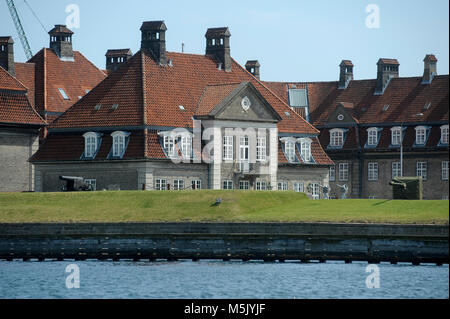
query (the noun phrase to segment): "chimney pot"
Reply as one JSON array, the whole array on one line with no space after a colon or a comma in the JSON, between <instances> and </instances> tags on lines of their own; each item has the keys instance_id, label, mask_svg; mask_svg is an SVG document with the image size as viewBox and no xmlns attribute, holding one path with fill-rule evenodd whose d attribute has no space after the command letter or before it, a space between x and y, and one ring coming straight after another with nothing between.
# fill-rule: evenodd
<instances>
[{"instance_id":1,"label":"chimney pot","mask_svg":"<svg viewBox=\"0 0 450 319\"><path fill-rule=\"evenodd\" d=\"M259 80L260 78L260 64L258 60L249 60L248 62L247 60L245 67L248 72L249 72Z\"/></svg>"},{"instance_id":2,"label":"chimney pot","mask_svg":"<svg viewBox=\"0 0 450 319\"><path fill-rule=\"evenodd\" d=\"M15 69L14 54L14 42L12 37L8 36L4 37L0 37L0 66L4 68L7 71L13 76L15 77L16 75Z\"/></svg>"},{"instance_id":3,"label":"chimney pot","mask_svg":"<svg viewBox=\"0 0 450 319\"><path fill-rule=\"evenodd\" d=\"M206 42L206 55L214 55L218 63L222 63L226 72L230 72L231 70L230 40L231 35L228 27L223 27L219 28L209 28L205 34Z\"/></svg>"},{"instance_id":4,"label":"chimney pot","mask_svg":"<svg viewBox=\"0 0 450 319\"><path fill-rule=\"evenodd\" d=\"M377 64L378 71L377 72L377 80L375 94L383 94L391 79L399 77L399 63L397 59L392 59L380 58Z\"/></svg>"},{"instance_id":5,"label":"chimney pot","mask_svg":"<svg viewBox=\"0 0 450 319\"><path fill-rule=\"evenodd\" d=\"M437 75L437 58L432 54L427 54L424 59L424 71L422 83L425 84L431 84L432 81L435 75Z\"/></svg>"},{"instance_id":6,"label":"chimney pot","mask_svg":"<svg viewBox=\"0 0 450 319\"><path fill-rule=\"evenodd\" d=\"M50 36L50 48L53 49L58 56L62 60L69 61L73 61L74 57L72 43L72 37L74 33L70 30L64 25L56 25L53 29L48 32Z\"/></svg>"},{"instance_id":7,"label":"chimney pot","mask_svg":"<svg viewBox=\"0 0 450 319\"><path fill-rule=\"evenodd\" d=\"M141 49L150 51L152 55L154 60L161 65L165 66L167 65L166 48L166 42L165 35L167 28L164 21L145 21L140 28L141 32Z\"/></svg>"},{"instance_id":8,"label":"chimney pot","mask_svg":"<svg viewBox=\"0 0 450 319\"><path fill-rule=\"evenodd\" d=\"M110 72L112 72L116 70L123 64L129 60L132 56L132 52L131 50L127 48L128 49L109 49L106 53L105 55L106 59L106 69Z\"/></svg>"},{"instance_id":9,"label":"chimney pot","mask_svg":"<svg viewBox=\"0 0 450 319\"><path fill-rule=\"evenodd\" d=\"M340 66L340 73L338 89L346 89L348 86L351 80L353 80L353 67L354 67L353 63L349 60L342 60L342 61L339 66Z\"/></svg>"}]
</instances>

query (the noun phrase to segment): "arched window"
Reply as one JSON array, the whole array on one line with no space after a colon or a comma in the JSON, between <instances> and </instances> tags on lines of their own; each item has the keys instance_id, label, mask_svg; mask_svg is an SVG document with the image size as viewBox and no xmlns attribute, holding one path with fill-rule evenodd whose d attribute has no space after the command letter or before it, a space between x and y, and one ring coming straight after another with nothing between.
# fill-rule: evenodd
<instances>
[{"instance_id":1,"label":"arched window","mask_svg":"<svg viewBox=\"0 0 450 319\"><path fill-rule=\"evenodd\" d=\"M402 139L402 128L400 127L392 127L391 130L391 145L397 146L401 145Z\"/></svg>"},{"instance_id":2,"label":"arched window","mask_svg":"<svg viewBox=\"0 0 450 319\"><path fill-rule=\"evenodd\" d=\"M378 143L378 129L374 127L367 129L368 136L367 143L368 146L376 146Z\"/></svg>"},{"instance_id":3,"label":"arched window","mask_svg":"<svg viewBox=\"0 0 450 319\"><path fill-rule=\"evenodd\" d=\"M301 156L304 162L311 162L312 158L311 153L311 146L312 140L308 138L303 138L299 140L301 153Z\"/></svg>"},{"instance_id":4,"label":"arched window","mask_svg":"<svg viewBox=\"0 0 450 319\"><path fill-rule=\"evenodd\" d=\"M88 132L83 135L85 139L85 149L84 156L87 158L93 158L95 155L97 151L98 143L98 136L96 133L92 132Z\"/></svg>"},{"instance_id":5,"label":"arched window","mask_svg":"<svg viewBox=\"0 0 450 319\"><path fill-rule=\"evenodd\" d=\"M426 127L422 126L419 126L415 128L416 132L416 144L419 145L424 145L426 141L427 130Z\"/></svg>"},{"instance_id":6,"label":"arched window","mask_svg":"<svg viewBox=\"0 0 450 319\"><path fill-rule=\"evenodd\" d=\"M335 147L342 147L344 142L344 131L341 129L332 129L334 130L330 130L330 146Z\"/></svg>"},{"instance_id":7,"label":"arched window","mask_svg":"<svg viewBox=\"0 0 450 319\"><path fill-rule=\"evenodd\" d=\"M125 132L117 131L111 134L111 135L113 139L113 143L112 156L115 157L122 157L125 151L125 143L127 135Z\"/></svg>"}]
</instances>

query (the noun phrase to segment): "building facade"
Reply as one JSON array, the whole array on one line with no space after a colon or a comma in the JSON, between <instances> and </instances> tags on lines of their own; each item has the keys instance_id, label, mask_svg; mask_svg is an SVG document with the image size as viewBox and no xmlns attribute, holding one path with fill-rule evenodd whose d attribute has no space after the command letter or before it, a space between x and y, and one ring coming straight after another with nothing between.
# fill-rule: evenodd
<instances>
[{"instance_id":1,"label":"building facade","mask_svg":"<svg viewBox=\"0 0 450 319\"><path fill-rule=\"evenodd\" d=\"M206 30L206 54L191 54L167 52L165 38L167 27L163 21L148 21L141 25L141 49L131 57L127 56L110 68L108 77L48 126L48 136L31 160L36 166L36 191L60 191L62 186L59 176L82 176L94 189L151 190L214 189L293 190L305 192L312 198L323 198L323 186L328 185L329 168L333 163L319 144L319 132L262 83L255 75L259 64L252 62L249 72L232 59L230 52L230 32L228 28L214 28ZM119 54L129 54L127 49L107 52L107 58Z\"/></svg>"},{"instance_id":2,"label":"building facade","mask_svg":"<svg viewBox=\"0 0 450 319\"><path fill-rule=\"evenodd\" d=\"M437 75L437 58L430 54L424 58L424 74L420 77L399 77L399 62L395 59L380 59L377 64L377 78L372 80L353 80L353 63L348 60L341 61L339 81L333 82L291 83L263 82L273 91L288 103L299 114L320 130L320 143L335 164L330 167L330 176L331 196L339 197L342 191L341 186L347 185L349 196L353 198L392 198L392 188L388 183L396 176L422 176L424 199L448 199L448 158L449 154L448 133L448 114L449 110L448 97L449 75Z\"/></svg>"}]
</instances>

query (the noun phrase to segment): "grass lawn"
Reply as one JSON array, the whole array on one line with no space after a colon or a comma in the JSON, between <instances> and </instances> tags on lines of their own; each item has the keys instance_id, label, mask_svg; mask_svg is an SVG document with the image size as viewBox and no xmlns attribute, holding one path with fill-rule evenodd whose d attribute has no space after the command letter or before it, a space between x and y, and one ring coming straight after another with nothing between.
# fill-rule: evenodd
<instances>
[{"instance_id":1,"label":"grass lawn","mask_svg":"<svg viewBox=\"0 0 450 319\"><path fill-rule=\"evenodd\" d=\"M196 191L155 191L151 192L135 191L104 192L52 193L0 193L0 223L39 222L197 222L351 222L376 223L408 223L449 224L449 201L404 201L382 200L309 200L304 194L295 192L229 191L198 190ZM216 198L221 198L223 202L215 207Z\"/></svg>"}]
</instances>

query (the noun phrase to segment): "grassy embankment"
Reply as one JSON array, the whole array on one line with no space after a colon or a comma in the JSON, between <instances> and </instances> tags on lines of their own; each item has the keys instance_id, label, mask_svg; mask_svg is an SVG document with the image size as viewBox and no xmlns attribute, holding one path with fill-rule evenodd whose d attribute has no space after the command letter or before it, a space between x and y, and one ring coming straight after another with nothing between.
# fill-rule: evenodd
<instances>
[{"instance_id":1,"label":"grassy embankment","mask_svg":"<svg viewBox=\"0 0 450 319\"><path fill-rule=\"evenodd\" d=\"M0 193L0 223L37 222L203 222L351 222L376 223L408 223L449 224L449 201L399 201L377 200L309 200L304 194L292 192L219 191L203 190L201 191L163 192L140 192L136 191L106 192L52 193ZM222 198L222 204L215 206L216 198Z\"/></svg>"}]
</instances>

